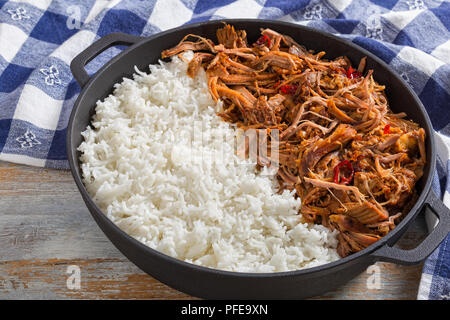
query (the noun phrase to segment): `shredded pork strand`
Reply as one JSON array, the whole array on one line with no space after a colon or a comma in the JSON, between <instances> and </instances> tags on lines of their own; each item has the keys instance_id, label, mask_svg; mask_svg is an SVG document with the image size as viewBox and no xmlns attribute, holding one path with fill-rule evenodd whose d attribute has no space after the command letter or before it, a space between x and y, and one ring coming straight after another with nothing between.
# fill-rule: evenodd
<instances>
[{"instance_id":1,"label":"shredded pork strand","mask_svg":"<svg viewBox=\"0 0 450 320\"><path fill-rule=\"evenodd\" d=\"M236 30L229 24L217 30L218 43L200 36L186 35L176 47L163 51L162 58L168 57L192 50L196 53L188 68L188 75L194 77L202 66L207 73L209 90L215 101L223 100L223 111L217 114L225 120L234 123L241 129L256 129L266 133L266 141L271 142L271 130L279 129L279 149L258 160L259 165L273 164L273 158L277 158L279 167L277 176L281 187L293 190L303 201L300 213L305 221L320 224L339 231L339 255L345 256L363 249L387 234L404 215L409 202L416 198L415 185L422 175L426 160L425 131L407 118L405 113L394 113L390 110L383 86L374 81L374 70L366 70L366 57L362 58L355 70L347 57L340 57L333 60L321 59L326 52L312 53L289 37L270 29L261 30L261 36L255 43L249 43L245 30Z\"/></svg>"}]
</instances>

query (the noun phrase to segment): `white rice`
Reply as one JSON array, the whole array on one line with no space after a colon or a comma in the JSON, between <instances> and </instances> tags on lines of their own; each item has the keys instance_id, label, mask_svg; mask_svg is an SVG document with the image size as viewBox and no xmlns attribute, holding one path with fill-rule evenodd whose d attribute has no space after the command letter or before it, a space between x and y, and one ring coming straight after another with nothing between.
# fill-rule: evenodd
<instances>
[{"instance_id":1,"label":"white rice","mask_svg":"<svg viewBox=\"0 0 450 320\"><path fill-rule=\"evenodd\" d=\"M172 62L150 66L151 74L136 71L133 79L124 79L104 101L99 101L91 125L82 133L85 140L80 146L83 178L88 191L98 205L116 225L135 238L148 246L173 257L199 265L224 270L246 272L277 272L306 268L338 260L336 234L323 226L303 223L298 212L300 201L287 191L277 195L277 181L265 172L257 172L254 163L236 157L234 140L223 137L233 137L235 129L216 115L221 105L213 103L208 91L206 77L203 71L194 81L186 75L187 63L175 57ZM194 138L201 131L202 139Z\"/></svg>"}]
</instances>

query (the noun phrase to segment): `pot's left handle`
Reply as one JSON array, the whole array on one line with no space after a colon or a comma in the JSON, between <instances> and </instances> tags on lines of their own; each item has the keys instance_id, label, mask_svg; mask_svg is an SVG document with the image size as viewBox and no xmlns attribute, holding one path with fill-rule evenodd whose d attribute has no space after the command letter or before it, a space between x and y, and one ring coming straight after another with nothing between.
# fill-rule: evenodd
<instances>
[{"instance_id":1,"label":"pot's left handle","mask_svg":"<svg viewBox=\"0 0 450 320\"><path fill-rule=\"evenodd\" d=\"M76 56L72 61L70 65L71 72L76 80L79 84L82 89L90 79L90 77L85 69L86 64L104 51L113 46L118 45L123 45L130 46L143 40L145 38L138 36L122 33L111 33L101 38L92 44L87 48Z\"/></svg>"},{"instance_id":2,"label":"pot's left handle","mask_svg":"<svg viewBox=\"0 0 450 320\"><path fill-rule=\"evenodd\" d=\"M422 242L415 248L410 250L406 250L396 247L392 247L386 244L371 254L377 261L383 261L409 265L418 263L426 259L440 244L447 236L450 231L450 209L444 205L444 203L436 196L431 189L421 210L421 211L430 210L438 216L439 220L438 224Z\"/></svg>"}]
</instances>

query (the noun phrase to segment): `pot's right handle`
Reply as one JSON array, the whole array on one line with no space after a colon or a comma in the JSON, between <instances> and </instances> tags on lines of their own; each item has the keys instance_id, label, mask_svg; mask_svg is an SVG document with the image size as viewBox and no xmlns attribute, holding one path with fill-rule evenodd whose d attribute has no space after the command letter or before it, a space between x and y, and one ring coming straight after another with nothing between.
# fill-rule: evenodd
<instances>
[{"instance_id":1,"label":"pot's right handle","mask_svg":"<svg viewBox=\"0 0 450 320\"><path fill-rule=\"evenodd\" d=\"M82 89L90 79L90 77L85 69L85 65L101 53L107 49L113 46L118 45L125 45L130 46L141 41L146 38L138 36L122 33L111 33L101 38L92 44L83 51L76 56L71 62L70 67L72 74L79 84Z\"/></svg>"},{"instance_id":2,"label":"pot's right handle","mask_svg":"<svg viewBox=\"0 0 450 320\"><path fill-rule=\"evenodd\" d=\"M446 237L450 230L450 209L444 205L442 201L436 196L432 190L431 190L426 198L425 203L421 209L421 213L428 209L438 216L439 220L438 224L423 241L416 248L409 250L404 250L396 247L392 247L386 244L371 254L377 261L393 262L399 264L406 264L404 265L416 264L426 259L439 245Z\"/></svg>"}]
</instances>

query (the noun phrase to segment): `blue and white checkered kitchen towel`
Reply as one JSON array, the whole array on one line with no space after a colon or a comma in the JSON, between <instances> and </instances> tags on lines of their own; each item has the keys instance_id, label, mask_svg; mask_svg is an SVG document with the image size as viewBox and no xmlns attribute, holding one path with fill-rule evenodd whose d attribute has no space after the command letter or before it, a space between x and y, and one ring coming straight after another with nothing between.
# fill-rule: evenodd
<instances>
[{"instance_id":1,"label":"blue and white checkered kitchen towel","mask_svg":"<svg viewBox=\"0 0 450 320\"><path fill-rule=\"evenodd\" d=\"M88 0L48 0L8 1L0 0L0 160L52 168L68 168L65 150L65 134L70 112L80 88L71 75L69 67L72 58L97 39L111 32L122 32L145 36L183 24L206 20L228 18L253 18L276 19L293 22L337 34L348 39L374 53L397 71L414 90L427 108L437 134L440 160L436 177L435 190L444 197L444 201L450 206L450 189L446 179L449 170L450 116L450 2L441 0L197 0L104 0L100 1ZM426 262L419 290L418 299L450 299L450 236ZM93 73L121 49L113 48L92 61L87 68L88 72Z\"/></svg>"}]
</instances>

